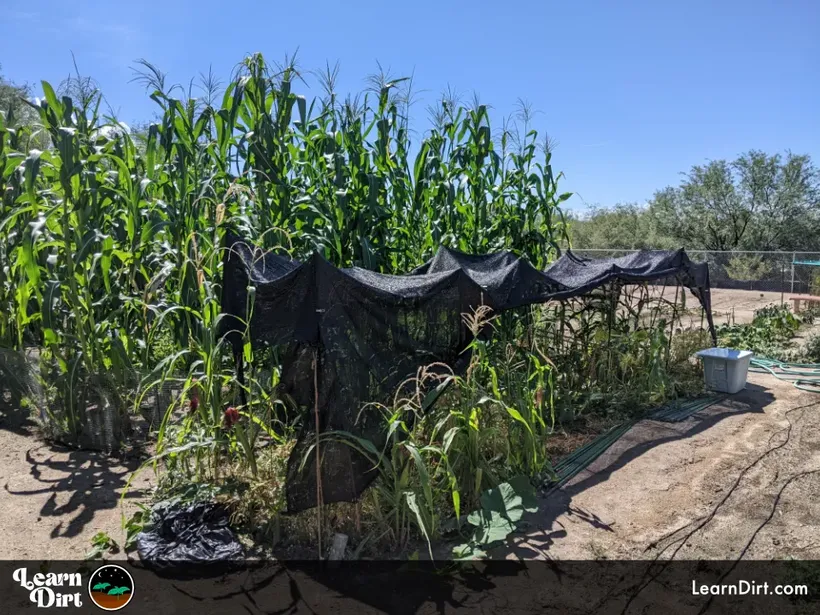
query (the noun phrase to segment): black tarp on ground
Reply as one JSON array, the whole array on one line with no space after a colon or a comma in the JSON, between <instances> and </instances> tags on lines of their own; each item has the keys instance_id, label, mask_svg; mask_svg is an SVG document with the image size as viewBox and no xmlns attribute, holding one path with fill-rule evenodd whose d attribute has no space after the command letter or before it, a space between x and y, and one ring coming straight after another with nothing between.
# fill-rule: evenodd
<instances>
[{"instance_id":1,"label":"black tarp on ground","mask_svg":"<svg viewBox=\"0 0 820 615\"><path fill-rule=\"evenodd\" d=\"M367 402L389 402L402 382L429 363L442 362L459 369L469 359L463 353L472 338L461 317L483 304L498 312L530 304L581 296L613 280L631 283L673 278L693 292L705 310L713 337L708 266L691 262L684 251L646 251L616 259L589 260L566 253L542 273L509 252L478 256L441 248L434 258L405 276L384 275L357 268L337 269L317 253L303 263L254 249L234 235L227 236L223 275L223 312L243 319L251 302L250 338L256 348L274 344L284 347L282 382L284 391L306 410L314 408L314 356L318 361L317 379L320 431L342 430L370 440L379 448L384 444L384 426L378 408L361 409ZM371 463L344 443L322 442L322 502L354 501L376 476ZM288 511L294 513L316 506L315 460L311 451L300 473L299 466L315 437L313 420L305 420L305 428L290 458L287 488ZM230 317L222 321L225 332L245 329L240 322ZM241 349L241 336L233 332L228 336L238 353ZM256 288L252 302L248 300L248 286Z\"/></svg>"},{"instance_id":2,"label":"black tarp on ground","mask_svg":"<svg viewBox=\"0 0 820 615\"><path fill-rule=\"evenodd\" d=\"M176 504L160 503L153 508L149 522L136 538L137 551L144 565L159 574L173 576L185 575L186 571L196 570L196 574L203 575L209 572L215 576L220 576L230 570L231 566L244 562L244 549L229 526L230 512L225 506L208 502L197 502L186 504Z\"/></svg>"}]
</instances>

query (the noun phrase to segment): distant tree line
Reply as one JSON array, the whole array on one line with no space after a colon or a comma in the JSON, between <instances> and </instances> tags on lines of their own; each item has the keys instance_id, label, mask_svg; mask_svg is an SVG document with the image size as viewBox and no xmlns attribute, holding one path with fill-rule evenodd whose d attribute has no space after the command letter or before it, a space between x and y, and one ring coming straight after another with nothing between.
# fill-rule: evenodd
<instances>
[{"instance_id":1,"label":"distant tree line","mask_svg":"<svg viewBox=\"0 0 820 615\"><path fill-rule=\"evenodd\" d=\"M583 216L575 216L572 222L572 241L574 249L589 248L632 249L651 248L662 249L683 247L690 250L759 250L820 251L820 173L808 155L772 154L752 150L731 161L719 160L692 167L678 187L670 186L656 192L647 205L619 204L612 207L593 207Z\"/></svg>"}]
</instances>

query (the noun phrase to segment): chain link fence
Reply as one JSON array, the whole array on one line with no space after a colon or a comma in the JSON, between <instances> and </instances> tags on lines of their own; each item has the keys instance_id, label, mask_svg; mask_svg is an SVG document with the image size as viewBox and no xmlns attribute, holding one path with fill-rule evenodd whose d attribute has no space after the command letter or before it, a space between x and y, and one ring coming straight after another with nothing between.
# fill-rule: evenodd
<instances>
[{"instance_id":1,"label":"chain link fence","mask_svg":"<svg viewBox=\"0 0 820 615\"><path fill-rule=\"evenodd\" d=\"M687 251L688 256L695 262L705 262L709 263L711 284L713 288L753 291L794 295L820 295L820 252L728 251ZM585 249L572 251L579 255L591 258L602 258L624 256L638 251L636 250Z\"/></svg>"},{"instance_id":2,"label":"chain link fence","mask_svg":"<svg viewBox=\"0 0 820 615\"><path fill-rule=\"evenodd\" d=\"M688 256L695 262L705 262L709 264L714 323L750 322L756 309L773 304L790 304L791 297L802 295L820 296L820 252L744 251L687 251ZM577 255L592 258L620 257L637 252L637 250L584 249L572 251Z\"/></svg>"}]
</instances>

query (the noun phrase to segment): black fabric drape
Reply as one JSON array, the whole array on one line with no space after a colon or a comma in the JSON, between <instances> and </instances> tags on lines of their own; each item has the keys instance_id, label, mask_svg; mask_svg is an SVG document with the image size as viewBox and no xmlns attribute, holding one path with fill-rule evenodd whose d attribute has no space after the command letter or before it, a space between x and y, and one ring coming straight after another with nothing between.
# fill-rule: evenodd
<instances>
[{"instance_id":1,"label":"black fabric drape","mask_svg":"<svg viewBox=\"0 0 820 615\"><path fill-rule=\"evenodd\" d=\"M389 403L398 387L421 367L437 362L453 365L465 365L464 353L472 338L461 316L483 304L498 312L531 304L580 296L614 280L631 283L673 278L693 292L705 310L713 337L708 265L693 263L683 251L645 251L615 259L584 259L568 251L543 272L509 252L477 256L442 247L433 259L406 275L385 275L358 268L337 269L317 253L303 263L269 253L261 253L233 234L226 235L223 276L222 327L235 351L240 351L247 313L250 308L249 334L253 346L284 345L282 389L312 416L314 401L313 353L318 350L319 415L321 432L342 431L370 440L378 449L384 445L385 431L378 407L362 408L370 402ZM322 502L354 501L378 474L373 464L345 443L323 439L321 447ZM314 420L307 420L289 460L287 491L288 512L293 513L316 506L316 472L311 444L315 441Z\"/></svg>"}]
</instances>

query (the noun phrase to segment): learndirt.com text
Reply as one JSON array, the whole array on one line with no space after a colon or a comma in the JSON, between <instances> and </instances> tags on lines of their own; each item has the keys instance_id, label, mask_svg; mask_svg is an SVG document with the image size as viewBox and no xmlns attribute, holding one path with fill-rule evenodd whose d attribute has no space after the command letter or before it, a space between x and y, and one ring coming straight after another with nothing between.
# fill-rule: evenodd
<instances>
[{"instance_id":1,"label":"learndirt.com text","mask_svg":"<svg viewBox=\"0 0 820 615\"><path fill-rule=\"evenodd\" d=\"M693 595L736 595L741 596L746 595L769 596L808 596L808 585L772 585L767 582L752 582L742 580L732 584L716 584L712 585L700 584L693 580L692 583L692 589Z\"/></svg>"}]
</instances>

